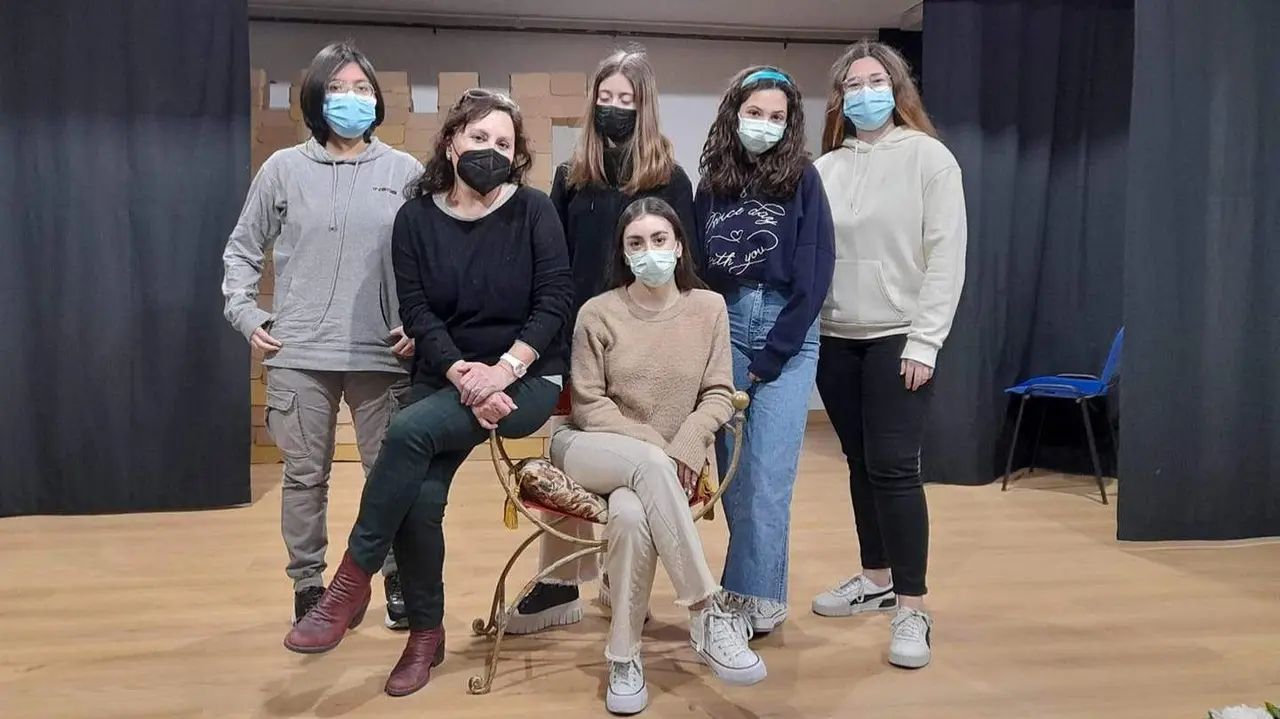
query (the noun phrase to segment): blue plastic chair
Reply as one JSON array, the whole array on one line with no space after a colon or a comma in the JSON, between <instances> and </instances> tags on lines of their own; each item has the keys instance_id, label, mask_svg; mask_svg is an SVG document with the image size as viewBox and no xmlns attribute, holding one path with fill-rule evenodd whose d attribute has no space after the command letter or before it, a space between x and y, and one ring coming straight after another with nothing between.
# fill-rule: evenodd
<instances>
[{"instance_id":1,"label":"blue plastic chair","mask_svg":"<svg viewBox=\"0 0 1280 719\"><path fill-rule=\"evenodd\" d=\"M1005 390L1006 394L1022 396L1010 445L1002 487L1002 491L1007 490L1024 413L1028 400L1032 398L1059 399L1072 400L1080 406L1096 480L1104 505L1108 504L1089 406L1090 401L1108 396L1116 378L1121 359L1124 331L1122 326L1114 339L1100 376L1075 374L1063 374L1031 378ZM1033 447L1030 470L1034 471L1044 416L1042 412L1040 424ZM1109 418L1105 423L1109 437L1113 437Z\"/></svg>"}]
</instances>

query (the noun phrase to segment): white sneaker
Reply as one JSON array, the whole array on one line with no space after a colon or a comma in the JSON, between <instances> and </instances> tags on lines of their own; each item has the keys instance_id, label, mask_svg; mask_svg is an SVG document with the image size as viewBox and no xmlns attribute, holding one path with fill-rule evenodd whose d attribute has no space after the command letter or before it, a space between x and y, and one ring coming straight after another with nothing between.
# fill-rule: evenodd
<instances>
[{"instance_id":1,"label":"white sneaker","mask_svg":"<svg viewBox=\"0 0 1280 719\"><path fill-rule=\"evenodd\" d=\"M892 583L885 587L878 586L863 575L859 574L836 587L815 597L812 602L812 611L816 614L827 617L844 617L863 612L888 611L898 607Z\"/></svg>"},{"instance_id":2,"label":"white sneaker","mask_svg":"<svg viewBox=\"0 0 1280 719\"><path fill-rule=\"evenodd\" d=\"M889 651L889 662L895 666L914 669L923 667L929 664L931 659L931 649L930 640L932 620L928 613L904 607L899 609L891 623L892 635Z\"/></svg>"},{"instance_id":3,"label":"white sneaker","mask_svg":"<svg viewBox=\"0 0 1280 719\"><path fill-rule=\"evenodd\" d=\"M725 604L727 609L743 614L752 626L754 634L759 635L767 634L773 631L785 621L788 615L788 606L784 603L762 598L725 593Z\"/></svg>"},{"instance_id":4,"label":"white sneaker","mask_svg":"<svg viewBox=\"0 0 1280 719\"><path fill-rule=\"evenodd\" d=\"M628 662L610 662L609 682L606 697L606 707L609 712L616 715L632 715L642 712L647 706L649 697L640 659L636 658Z\"/></svg>"},{"instance_id":5,"label":"white sneaker","mask_svg":"<svg viewBox=\"0 0 1280 719\"><path fill-rule=\"evenodd\" d=\"M690 617L690 642L697 656L710 667L714 674L725 683L744 686L754 684L764 679L767 675L765 664L758 654L748 647L748 641L754 635L751 625L743 614L727 610L714 599L707 607Z\"/></svg>"}]
</instances>

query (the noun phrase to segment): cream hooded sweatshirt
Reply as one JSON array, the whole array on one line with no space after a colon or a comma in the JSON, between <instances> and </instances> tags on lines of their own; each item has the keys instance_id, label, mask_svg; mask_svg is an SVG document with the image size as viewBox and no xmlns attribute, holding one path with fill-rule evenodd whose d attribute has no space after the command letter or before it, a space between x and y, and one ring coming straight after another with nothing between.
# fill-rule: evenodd
<instances>
[{"instance_id":1,"label":"cream hooded sweatshirt","mask_svg":"<svg viewBox=\"0 0 1280 719\"><path fill-rule=\"evenodd\" d=\"M816 161L830 203L835 227L836 262L833 280L820 317L822 335L860 340L907 334L903 356L934 368L937 353L949 334L964 280L967 230L961 171L953 155L940 141L926 134L898 126L871 145L852 137Z\"/></svg>"}]
</instances>

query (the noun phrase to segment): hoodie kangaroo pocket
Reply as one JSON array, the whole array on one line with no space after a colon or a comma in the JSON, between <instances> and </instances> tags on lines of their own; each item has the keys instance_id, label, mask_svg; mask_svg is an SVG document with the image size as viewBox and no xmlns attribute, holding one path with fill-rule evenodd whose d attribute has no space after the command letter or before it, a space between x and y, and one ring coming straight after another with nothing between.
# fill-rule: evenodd
<instances>
[{"instance_id":1,"label":"hoodie kangaroo pocket","mask_svg":"<svg viewBox=\"0 0 1280 719\"><path fill-rule=\"evenodd\" d=\"M375 277L366 279L357 286L353 285L344 288L348 321L347 335L351 344L363 347L390 347L392 322L390 305L386 284Z\"/></svg>"},{"instance_id":2,"label":"hoodie kangaroo pocket","mask_svg":"<svg viewBox=\"0 0 1280 719\"><path fill-rule=\"evenodd\" d=\"M272 324L272 336L281 341L306 341L322 317L323 305L318 304L315 297L309 296L305 287L301 287L290 277L286 282L275 306L275 314Z\"/></svg>"},{"instance_id":3,"label":"hoodie kangaroo pocket","mask_svg":"<svg viewBox=\"0 0 1280 719\"><path fill-rule=\"evenodd\" d=\"M862 260L837 260L830 295L823 315L835 323L871 328L890 328L900 326L909 320L897 294L886 280L882 264L878 261Z\"/></svg>"}]
</instances>

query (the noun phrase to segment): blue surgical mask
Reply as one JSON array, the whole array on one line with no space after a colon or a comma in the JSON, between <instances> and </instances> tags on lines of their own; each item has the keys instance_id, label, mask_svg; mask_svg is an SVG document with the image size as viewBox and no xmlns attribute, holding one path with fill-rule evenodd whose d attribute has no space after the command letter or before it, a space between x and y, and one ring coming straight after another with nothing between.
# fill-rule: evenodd
<instances>
[{"instance_id":1,"label":"blue surgical mask","mask_svg":"<svg viewBox=\"0 0 1280 719\"><path fill-rule=\"evenodd\" d=\"M857 129L869 132L879 129L888 121L896 105L892 87L880 88L865 87L855 92L846 93L844 97L843 113L852 122Z\"/></svg>"},{"instance_id":2,"label":"blue surgical mask","mask_svg":"<svg viewBox=\"0 0 1280 719\"><path fill-rule=\"evenodd\" d=\"M326 94L324 105L324 116L331 129L340 136L349 139L360 138L369 130L376 118L376 99L372 97L363 97L352 93Z\"/></svg>"},{"instance_id":3,"label":"blue surgical mask","mask_svg":"<svg viewBox=\"0 0 1280 719\"><path fill-rule=\"evenodd\" d=\"M786 129L785 125L778 125L763 119L739 117L738 137L746 150L750 153L758 155L770 149L780 141L784 134Z\"/></svg>"},{"instance_id":4,"label":"blue surgical mask","mask_svg":"<svg viewBox=\"0 0 1280 719\"><path fill-rule=\"evenodd\" d=\"M678 257L676 250L650 250L626 256L626 259L631 270L638 280L647 286L653 288L663 286L672 280L677 263Z\"/></svg>"}]
</instances>

